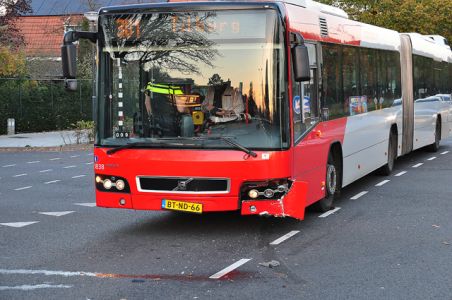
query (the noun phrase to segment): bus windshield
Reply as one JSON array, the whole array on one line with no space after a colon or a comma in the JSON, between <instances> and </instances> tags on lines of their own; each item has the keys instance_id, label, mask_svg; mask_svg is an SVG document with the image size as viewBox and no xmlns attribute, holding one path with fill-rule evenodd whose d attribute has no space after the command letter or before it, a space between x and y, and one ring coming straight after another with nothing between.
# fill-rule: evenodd
<instances>
[{"instance_id":1,"label":"bus windshield","mask_svg":"<svg viewBox=\"0 0 452 300\"><path fill-rule=\"evenodd\" d=\"M155 147L173 147L182 148L197 147L223 149L232 148L230 144L221 142L227 138L249 149L282 149L288 147L287 117L288 112L283 30L282 31L278 13L270 9L256 10L230 10L187 12L172 12L102 15L99 22L101 37L100 42L97 129L97 144L101 146L121 146L132 143L138 143Z\"/></svg>"}]
</instances>

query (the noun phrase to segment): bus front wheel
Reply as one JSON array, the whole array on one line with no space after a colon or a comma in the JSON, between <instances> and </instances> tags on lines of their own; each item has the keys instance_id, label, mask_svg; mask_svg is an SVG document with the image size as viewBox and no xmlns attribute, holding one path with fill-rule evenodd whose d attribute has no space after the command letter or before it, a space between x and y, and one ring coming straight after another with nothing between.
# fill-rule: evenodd
<instances>
[{"instance_id":1,"label":"bus front wheel","mask_svg":"<svg viewBox=\"0 0 452 300\"><path fill-rule=\"evenodd\" d=\"M325 197L317 202L316 202L314 206L317 211L322 212L326 212L334 208L333 205L334 200L339 196L340 190L340 180L341 178L339 164L334 158L333 153L330 153L328 159L326 172L325 187Z\"/></svg>"}]
</instances>

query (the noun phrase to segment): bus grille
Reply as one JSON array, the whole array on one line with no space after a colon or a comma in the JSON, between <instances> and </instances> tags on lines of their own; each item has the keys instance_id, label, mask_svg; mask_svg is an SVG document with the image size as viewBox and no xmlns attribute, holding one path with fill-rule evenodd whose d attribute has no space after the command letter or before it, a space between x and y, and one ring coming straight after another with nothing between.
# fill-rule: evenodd
<instances>
[{"instance_id":1,"label":"bus grille","mask_svg":"<svg viewBox=\"0 0 452 300\"><path fill-rule=\"evenodd\" d=\"M149 177L141 176L137 178L137 187L140 192L157 192L180 193L209 194L228 193L230 185L229 183L229 179L219 178L203 178L181 177Z\"/></svg>"}]
</instances>

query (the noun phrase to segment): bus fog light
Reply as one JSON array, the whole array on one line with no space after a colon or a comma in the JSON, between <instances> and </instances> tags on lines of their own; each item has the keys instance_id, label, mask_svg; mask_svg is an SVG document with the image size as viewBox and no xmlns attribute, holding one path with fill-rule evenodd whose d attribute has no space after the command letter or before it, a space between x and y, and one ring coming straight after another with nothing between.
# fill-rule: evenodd
<instances>
[{"instance_id":1,"label":"bus fog light","mask_svg":"<svg viewBox=\"0 0 452 300\"><path fill-rule=\"evenodd\" d=\"M264 191L264 195L266 198L270 198L274 196L274 191L271 189L267 189Z\"/></svg>"},{"instance_id":2,"label":"bus fog light","mask_svg":"<svg viewBox=\"0 0 452 300\"><path fill-rule=\"evenodd\" d=\"M250 211L251 213L255 213L257 210L255 206L250 206Z\"/></svg>"},{"instance_id":3,"label":"bus fog light","mask_svg":"<svg viewBox=\"0 0 452 300\"><path fill-rule=\"evenodd\" d=\"M287 191L287 187L285 185L281 185L277 188L279 193L280 191L282 193Z\"/></svg>"},{"instance_id":4,"label":"bus fog light","mask_svg":"<svg viewBox=\"0 0 452 300\"><path fill-rule=\"evenodd\" d=\"M96 176L95 180L97 184L98 183L101 183L102 182L102 178L100 176Z\"/></svg>"},{"instance_id":5,"label":"bus fog light","mask_svg":"<svg viewBox=\"0 0 452 300\"><path fill-rule=\"evenodd\" d=\"M103 182L103 186L106 190L110 190L112 186L112 181L109 179L105 179Z\"/></svg>"},{"instance_id":6,"label":"bus fog light","mask_svg":"<svg viewBox=\"0 0 452 300\"><path fill-rule=\"evenodd\" d=\"M122 206L124 206L126 204L126 200L122 198L119 200L119 204Z\"/></svg>"},{"instance_id":7,"label":"bus fog light","mask_svg":"<svg viewBox=\"0 0 452 300\"><path fill-rule=\"evenodd\" d=\"M256 199L258 197L259 193L256 189L253 189L248 192L248 196L253 199Z\"/></svg>"},{"instance_id":8,"label":"bus fog light","mask_svg":"<svg viewBox=\"0 0 452 300\"><path fill-rule=\"evenodd\" d=\"M124 190L125 186L125 182L123 180L119 179L120 180L117 180L115 184L117 189L117 190L121 191Z\"/></svg>"}]
</instances>

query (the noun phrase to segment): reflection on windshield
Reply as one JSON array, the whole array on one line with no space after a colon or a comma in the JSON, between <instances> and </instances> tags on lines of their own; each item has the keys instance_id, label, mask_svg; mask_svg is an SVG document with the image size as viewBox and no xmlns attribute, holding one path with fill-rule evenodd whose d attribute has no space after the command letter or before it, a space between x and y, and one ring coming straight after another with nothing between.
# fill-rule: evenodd
<instances>
[{"instance_id":1,"label":"reflection on windshield","mask_svg":"<svg viewBox=\"0 0 452 300\"><path fill-rule=\"evenodd\" d=\"M100 83L99 136L102 145L121 145L151 138L227 136L245 147L254 148L286 148L285 136L281 124L285 112L284 61L283 39L276 12L269 10L257 11L240 11L198 12L179 14L169 13L102 16L100 24L105 38L100 63L101 74ZM223 142L206 143L206 147L226 147Z\"/></svg>"}]
</instances>

